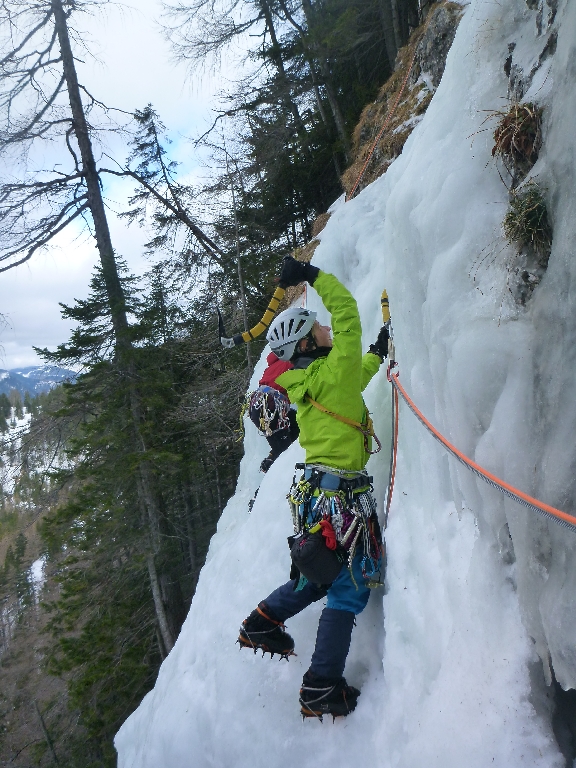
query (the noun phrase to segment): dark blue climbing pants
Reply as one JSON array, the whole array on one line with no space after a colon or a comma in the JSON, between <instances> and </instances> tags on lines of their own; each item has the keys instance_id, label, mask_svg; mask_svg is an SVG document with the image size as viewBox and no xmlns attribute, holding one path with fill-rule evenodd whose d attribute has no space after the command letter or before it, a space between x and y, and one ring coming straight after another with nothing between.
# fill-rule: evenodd
<instances>
[{"instance_id":1,"label":"dark blue climbing pants","mask_svg":"<svg viewBox=\"0 0 576 768\"><path fill-rule=\"evenodd\" d=\"M361 570L362 555L357 555L353 562L353 569L356 586L352 581L348 568L344 565L335 581L327 588L307 582L304 587L296 591L297 580L291 580L275 590L263 601L275 619L283 622L295 615L311 604L327 596L327 605L320 616L315 648L312 658L310 670L313 674L330 678L342 678L350 644L355 615L361 612L366 605L371 591L365 585Z\"/></svg>"}]
</instances>

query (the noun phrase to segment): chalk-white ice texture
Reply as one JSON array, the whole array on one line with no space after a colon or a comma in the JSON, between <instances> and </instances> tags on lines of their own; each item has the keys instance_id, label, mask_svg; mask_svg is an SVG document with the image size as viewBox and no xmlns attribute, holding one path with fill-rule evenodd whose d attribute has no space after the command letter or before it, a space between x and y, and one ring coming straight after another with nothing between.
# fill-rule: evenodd
<instances>
[{"instance_id":1,"label":"chalk-white ice texture","mask_svg":"<svg viewBox=\"0 0 576 768\"><path fill-rule=\"evenodd\" d=\"M120 768L229 768L278 768L368 765L414 768L559 767L565 764L552 735L549 718L528 671L549 658L561 685L576 688L574 534L501 496L448 457L403 406L397 479L387 535L389 558L386 595L375 591L354 632L345 676L363 691L355 714L334 724L300 720L297 689L311 659L320 603L287 622L299 655L288 663L254 655L235 646L239 623L265 595L288 577L289 559L286 538L292 531L285 495L302 449L294 444L265 475L251 515L246 506L260 479L258 467L268 448L249 423L238 486L221 519L189 615L174 650L163 664L155 687L116 736ZM503 65L515 41L519 65L537 61L547 39L537 31L537 13L520 0L474 0L465 10L442 81L425 116L388 172L349 203L337 202L313 262L341 278L359 300L366 349L380 328L379 298L383 286L389 291L401 380L424 413L461 450L500 477L548 503L573 512L576 417L575 207L576 3L561 1L557 12L558 46L543 75L537 74L525 97L545 107L544 147L533 173L545 191L554 227L554 242L548 270L525 308L516 305L508 288L513 253L500 231L509 196L491 159L492 129L479 133L488 112L504 107L508 84ZM390 387L383 368L365 393L383 444L389 443ZM388 472L387 450L369 462L381 508ZM320 307L314 291L309 290L309 307Z\"/></svg>"}]
</instances>

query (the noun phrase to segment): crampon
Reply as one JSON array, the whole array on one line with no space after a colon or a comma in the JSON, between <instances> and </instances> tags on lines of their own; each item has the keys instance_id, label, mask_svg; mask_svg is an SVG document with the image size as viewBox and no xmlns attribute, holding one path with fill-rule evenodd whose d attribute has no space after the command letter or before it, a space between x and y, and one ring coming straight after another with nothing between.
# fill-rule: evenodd
<instances>
[{"instance_id":1,"label":"crampon","mask_svg":"<svg viewBox=\"0 0 576 768\"><path fill-rule=\"evenodd\" d=\"M301 707L302 719L314 717L323 722L323 715L332 715L333 721L338 717L344 717L351 713L356 707L360 691L356 688L347 684L343 677L338 680L314 677L308 671L304 677L299 700Z\"/></svg>"},{"instance_id":2,"label":"crampon","mask_svg":"<svg viewBox=\"0 0 576 768\"><path fill-rule=\"evenodd\" d=\"M258 649L262 650L262 656L269 652L272 659L276 653L282 659L288 660L289 656L295 655L294 650L294 640L285 630L284 624L268 615L266 607L260 604L242 624L237 642L241 648L250 648L256 653Z\"/></svg>"}]
</instances>

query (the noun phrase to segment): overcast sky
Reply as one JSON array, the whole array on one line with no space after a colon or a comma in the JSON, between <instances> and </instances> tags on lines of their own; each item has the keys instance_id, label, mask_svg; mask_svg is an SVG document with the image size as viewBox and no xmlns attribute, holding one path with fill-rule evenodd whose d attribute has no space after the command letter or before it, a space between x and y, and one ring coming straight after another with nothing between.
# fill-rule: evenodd
<instances>
[{"instance_id":1,"label":"overcast sky","mask_svg":"<svg viewBox=\"0 0 576 768\"><path fill-rule=\"evenodd\" d=\"M207 74L191 79L184 66L172 64L169 47L156 23L162 11L160 0L130 0L121 4L109 4L94 17L74 17L75 25L84 24L90 33L89 47L97 58L78 65L80 79L98 99L107 104L131 111L152 102L175 142L173 149L177 159L184 163L188 174L201 173L200 167L184 137L202 132L213 120L212 109L216 106L215 95L226 84L218 76ZM52 348L68 339L70 324L61 319L58 302L69 304L76 298L86 298L88 283L98 257L92 238L72 232L63 234L49 252L35 255L28 263L0 275L0 312L9 323L0 330L0 368L10 369L38 364L39 360L31 346ZM140 256L144 236L135 226L128 228L111 215L110 222L115 249L128 260L130 269L137 273L143 271L144 263ZM114 197L114 188L107 193Z\"/></svg>"}]
</instances>

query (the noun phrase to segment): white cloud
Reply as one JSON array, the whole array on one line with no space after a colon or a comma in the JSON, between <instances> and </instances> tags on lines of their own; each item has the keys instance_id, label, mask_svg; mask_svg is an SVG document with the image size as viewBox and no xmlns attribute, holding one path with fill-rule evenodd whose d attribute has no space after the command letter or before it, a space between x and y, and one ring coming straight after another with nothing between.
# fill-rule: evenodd
<instances>
[{"instance_id":1,"label":"white cloud","mask_svg":"<svg viewBox=\"0 0 576 768\"><path fill-rule=\"evenodd\" d=\"M173 149L182 166L182 172L189 178L198 177L204 170L183 137L202 132L213 120L210 109L213 95L223 84L217 75L204 74L202 79L189 80L184 65L171 63L169 46L163 37L157 21L162 11L161 0L139 0L138 5L106 4L93 15L77 14L74 18L75 27L83 38L94 55L90 57L85 51L77 51L79 79L93 95L106 104L130 111L152 103L174 139ZM0 311L9 324L0 330L0 367L9 368L39 363L31 345L52 348L68 339L70 323L61 319L58 302L69 304L76 298L86 298L88 291L88 283L98 258L94 242L87 233L75 239L75 232L71 231L62 235L48 252L35 255L30 262L0 275ZM142 257L142 247L147 235L135 226L127 228L125 222L110 214L110 225L115 249L128 261L130 271L140 274L147 266ZM117 209L114 199L126 199L134 185L107 181L106 191L111 210ZM114 150L123 162L127 150L114 138Z\"/></svg>"}]
</instances>

